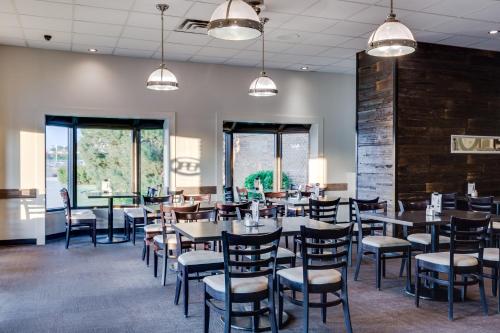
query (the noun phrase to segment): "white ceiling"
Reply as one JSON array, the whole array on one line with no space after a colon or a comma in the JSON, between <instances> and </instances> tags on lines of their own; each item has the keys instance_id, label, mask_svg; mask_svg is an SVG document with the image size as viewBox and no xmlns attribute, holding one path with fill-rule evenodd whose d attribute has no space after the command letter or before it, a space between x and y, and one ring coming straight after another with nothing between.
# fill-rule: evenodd
<instances>
[{"instance_id":1,"label":"white ceiling","mask_svg":"<svg viewBox=\"0 0 500 333\"><path fill-rule=\"evenodd\" d=\"M222 0L0 0L0 44L4 44L79 52L88 52L88 48L97 48L99 53L147 58L159 58L160 20L155 4L163 1L170 5L165 22L166 57L171 60L227 64L241 66L257 66L260 61L260 50L261 44L258 40L235 42L217 40L204 35L178 32L174 31L185 18L208 20L212 12ZM266 0L263 15L271 19L266 26L266 55L268 67L298 70L306 64L311 70L326 72L354 73L355 53L364 49L369 35L386 17L389 0ZM399 19L410 27L419 41L500 51L500 35L489 35L488 31L500 28L500 0L395 0L396 13ZM50 34L54 37L49 43L44 40L43 34Z\"/></svg>"}]
</instances>

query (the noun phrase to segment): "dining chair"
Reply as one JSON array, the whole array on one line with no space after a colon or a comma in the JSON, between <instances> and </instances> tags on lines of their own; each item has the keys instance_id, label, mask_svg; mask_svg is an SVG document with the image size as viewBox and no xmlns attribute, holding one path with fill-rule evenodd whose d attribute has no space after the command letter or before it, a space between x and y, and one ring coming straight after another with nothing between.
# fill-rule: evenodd
<instances>
[{"instance_id":1,"label":"dining chair","mask_svg":"<svg viewBox=\"0 0 500 333\"><path fill-rule=\"evenodd\" d=\"M249 199L248 190L245 188L240 188L236 186L235 188L238 196L238 201L241 202L245 202L249 201Z\"/></svg>"},{"instance_id":2,"label":"dining chair","mask_svg":"<svg viewBox=\"0 0 500 333\"><path fill-rule=\"evenodd\" d=\"M279 246L277 253L277 264L280 266L284 265L288 265L291 267L295 267L296 263L296 257L295 252L288 250L287 245L288 247L287 237L283 237L285 238L285 248ZM269 219L278 219L277 211L277 207L264 207L259 209L259 217ZM243 220L243 217L247 214L252 214L251 209L243 209L237 208L237 212L238 220Z\"/></svg>"},{"instance_id":3,"label":"dining chair","mask_svg":"<svg viewBox=\"0 0 500 333\"><path fill-rule=\"evenodd\" d=\"M404 239L384 235L371 235L371 231L368 235L364 230L364 222L360 217L360 211L387 212L387 202L383 202L367 204L359 204L356 202L354 203L356 218L356 222L358 226L358 246L356 268L354 280L357 281L363 257L366 257L375 261L376 265L376 289L381 290L381 277L385 275L385 261L389 259L398 259L407 258L407 284L409 284L411 269L410 263L411 261L411 243ZM368 223L371 227L371 222Z\"/></svg>"},{"instance_id":4,"label":"dining chair","mask_svg":"<svg viewBox=\"0 0 500 333\"><path fill-rule=\"evenodd\" d=\"M452 217L449 228L450 240L450 249L446 252L424 253L416 256L415 285L415 305L419 308L420 296L420 288L421 280L427 281L434 284L446 286L448 290L448 319L453 321L453 312L454 294L455 286L463 286L462 298L465 299L465 287L479 283L481 305L486 316L488 312L484 289L483 272L484 250L488 227L490 223L490 216L483 219L475 219L475 220ZM440 278L438 273L446 274L447 278ZM462 275L461 281L456 280L456 275Z\"/></svg>"},{"instance_id":5,"label":"dining chair","mask_svg":"<svg viewBox=\"0 0 500 333\"><path fill-rule=\"evenodd\" d=\"M457 193L455 192L451 193L442 193L442 197L441 202L443 211L444 210L453 210L457 209Z\"/></svg>"},{"instance_id":6,"label":"dining chair","mask_svg":"<svg viewBox=\"0 0 500 333\"><path fill-rule=\"evenodd\" d=\"M167 204L160 204L160 234L158 234L153 237L154 259L154 277L157 278L158 262L158 258L162 258L162 286L166 285L167 264L169 255L177 248L177 239L171 225L175 220L175 212L197 212L199 208L199 203L195 204L196 205L175 207ZM186 242L181 245L189 248L192 243Z\"/></svg>"},{"instance_id":7,"label":"dining chair","mask_svg":"<svg viewBox=\"0 0 500 333\"><path fill-rule=\"evenodd\" d=\"M276 260L278 247L282 229L280 228L270 234L242 235L231 234L226 231L222 232L223 253L224 261L224 274L208 276L203 279L204 285L204 332L209 333L210 315L210 309L223 316L225 333L231 332L231 324L234 317L252 317L253 331L258 331L259 325L259 317L265 314L269 315L271 332L278 332L275 307L275 284L274 280L277 265ZM249 310L243 309L234 309L234 305L242 305L246 303L251 303L253 307ZM234 258L238 257L247 257L251 259L239 261ZM267 304L262 303L267 299Z\"/></svg>"},{"instance_id":8,"label":"dining chair","mask_svg":"<svg viewBox=\"0 0 500 333\"><path fill-rule=\"evenodd\" d=\"M356 217L356 211L353 203L364 204L370 204L379 202L379 197L372 199L361 199L349 198L349 223L352 223L354 225L353 230L353 235L351 238L351 242L349 252L350 253L349 258L349 266L352 266L352 253L353 253L352 249L354 244L358 246L358 227ZM385 233L385 225L381 224L376 221L364 221L367 223L364 232L367 233L372 233L381 230ZM369 226L368 222L372 222Z\"/></svg>"},{"instance_id":9,"label":"dining chair","mask_svg":"<svg viewBox=\"0 0 500 333\"><path fill-rule=\"evenodd\" d=\"M185 246L186 242L182 240L182 235L176 231L176 239L177 245L176 249L177 255L177 275L175 296L173 304L178 305L181 291L183 288L184 314L186 318L188 316L189 298L189 280L200 279L199 273L206 273L210 274L215 271L224 269L224 258L222 253L209 250L200 250L192 251L191 246ZM216 210L192 212L175 212L175 223L203 222L208 223L214 223L216 220Z\"/></svg>"},{"instance_id":10,"label":"dining chair","mask_svg":"<svg viewBox=\"0 0 500 333\"><path fill-rule=\"evenodd\" d=\"M493 196L490 196L486 197L475 197L477 198L470 197L468 198L469 210L477 212L481 212L490 213L492 210L494 197Z\"/></svg>"},{"instance_id":11,"label":"dining chair","mask_svg":"<svg viewBox=\"0 0 500 333\"><path fill-rule=\"evenodd\" d=\"M148 212L143 206L144 233L142 259L146 261L146 265L149 266L150 254L150 245L152 244L154 236L162 234L161 221L161 212L157 219L150 219L148 216ZM144 205L165 204L172 203L172 196L168 195L167 196L155 197L143 197L143 201Z\"/></svg>"},{"instance_id":12,"label":"dining chair","mask_svg":"<svg viewBox=\"0 0 500 333\"><path fill-rule=\"evenodd\" d=\"M237 208L242 209L247 209L251 206L251 202L243 202L245 203L234 204L218 203L216 204L217 214L217 220L227 220L236 219L238 218L237 213Z\"/></svg>"},{"instance_id":13,"label":"dining chair","mask_svg":"<svg viewBox=\"0 0 500 333\"><path fill-rule=\"evenodd\" d=\"M71 203L68 191L66 188L60 189L60 195L62 199L64 207L65 213L65 223L66 239L65 248L68 249L70 241L71 235L71 230L81 230L88 229L90 233L91 238L95 248L96 246L96 217L91 210L72 210Z\"/></svg>"},{"instance_id":14,"label":"dining chair","mask_svg":"<svg viewBox=\"0 0 500 333\"><path fill-rule=\"evenodd\" d=\"M224 201L227 202L233 202L234 200L234 193L233 188L228 186L229 187L224 187Z\"/></svg>"},{"instance_id":15,"label":"dining chair","mask_svg":"<svg viewBox=\"0 0 500 333\"><path fill-rule=\"evenodd\" d=\"M314 229L301 226L300 240L303 263L302 267L284 269L277 271L279 301L278 310L278 321L281 329L283 322L283 309L284 297L292 303L303 307L303 332L309 332L309 308L321 308L321 314L322 322L326 324L327 308L342 304L344 315L344 320L347 332L352 332L349 308L347 286L347 269L348 253L353 224L347 227L335 229ZM310 294L320 294L319 302L310 300ZM296 291L302 293L302 301L295 297ZM291 295L285 292L291 290ZM330 294L330 300L327 299Z\"/></svg>"},{"instance_id":16,"label":"dining chair","mask_svg":"<svg viewBox=\"0 0 500 333\"><path fill-rule=\"evenodd\" d=\"M264 194L266 205L271 206L269 205L276 206L278 209L278 215L280 216L284 216L287 214L286 203L280 203L272 202L272 199L279 199L285 201L288 199L288 191L284 191L280 192L265 192Z\"/></svg>"},{"instance_id":17,"label":"dining chair","mask_svg":"<svg viewBox=\"0 0 500 333\"><path fill-rule=\"evenodd\" d=\"M172 196L172 200L174 203L178 203L181 202L183 197L184 191L183 189L179 190L173 190L167 189L167 194L171 196Z\"/></svg>"},{"instance_id":18,"label":"dining chair","mask_svg":"<svg viewBox=\"0 0 500 333\"><path fill-rule=\"evenodd\" d=\"M196 194L194 195L184 195L184 200L190 202L188 201L203 202L210 202L211 200L211 194Z\"/></svg>"},{"instance_id":19,"label":"dining chair","mask_svg":"<svg viewBox=\"0 0 500 333\"><path fill-rule=\"evenodd\" d=\"M142 207L133 206L135 207L126 207L123 209L124 215L124 224L125 234L129 242L131 239L134 246L136 242L136 238L137 230L143 228L147 225L153 223L158 217L158 215L153 213L149 213ZM153 192L152 193L153 188L148 188L148 195L144 196L141 196L141 205L149 204L153 201L156 201L156 199L149 199L154 197Z\"/></svg>"}]
</instances>

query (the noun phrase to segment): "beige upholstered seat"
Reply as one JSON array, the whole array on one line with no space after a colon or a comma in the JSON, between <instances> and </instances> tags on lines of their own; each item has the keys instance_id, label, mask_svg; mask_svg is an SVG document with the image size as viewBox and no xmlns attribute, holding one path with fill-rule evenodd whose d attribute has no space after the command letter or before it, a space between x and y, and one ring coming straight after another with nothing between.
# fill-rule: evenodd
<instances>
[{"instance_id":1,"label":"beige upholstered seat","mask_svg":"<svg viewBox=\"0 0 500 333\"><path fill-rule=\"evenodd\" d=\"M385 236L367 236L362 239L362 243L369 246L378 247L384 247L403 246L410 245L410 243L406 240L393 237Z\"/></svg>"},{"instance_id":2,"label":"beige upholstered seat","mask_svg":"<svg viewBox=\"0 0 500 333\"><path fill-rule=\"evenodd\" d=\"M232 293L236 294L240 294L253 293L264 291L268 289L268 279L262 276L261 277L251 278L231 278L231 285ZM225 277L223 273L219 275L214 275L206 277L202 280L205 284L216 291L221 293L225 293Z\"/></svg>"},{"instance_id":3,"label":"beige upholstered seat","mask_svg":"<svg viewBox=\"0 0 500 333\"><path fill-rule=\"evenodd\" d=\"M168 247L169 249L173 249L175 248L177 244L177 240L175 234L168 234L166 238L167 238ZM155 235L153 239L156 244L162 245L164 244L164 240L163 235Z\"/></svg>"},{"instance_id":4,"label":"beige upholstered seat","mask_svg":"<svg viewBox=\"0 0 500 333\"><path fill-rule=\"evenodd\" d=\"M77 222L80 220L93 220L97 218L91 210L71 210L71 219L73 222Z\"/></svg>"},{"instance_id":5,"label":"beige upholstered seat","mask_svg":"<svg viewBox=\"0 0 500 333\"><path fill-rule=\"evenodd\" d=\"M437 252L435 253L428 253L420 254L415 257L416 259L435 264L450 266L450 252ZM478 260L470 255L458 254L454 254L454 266L459 267L467 267L474 266L478 265Z\"/></svg>"},{"instance_id":6,"label":"beige upholstered seat","mask_svg":"<svg viewBox=\"0 0 500 333\"><path fill-rule=\"evenodd\" d=\"M160 233L162 232L161 228L161 224L151 224L144 226L144 231L147 233ZM166 232L169 233L173 233L173 229L169 226L166 227Z\"/></svg>"},{"instance_id":7,"label":"beige upholstered seat","mask_svg":"<svg viewBox=\"0 0 500 333\"><path fill-rule=\"evenodd\" d=\"M500 222L492 222L492 225L493 229L496 229L500 230Z\"/></svg>"},{"instance_id":8,"label":"beige upholstered seat","mask_svg":"<svg viewBox=\"0 0 500 333\"><path fill-rule=\"evenodd\" d=\"M224 261L223 254L218 252L203 250L199 250L195 251L191 251L181 254L178 259L179 263L185 266L194 265L206 264L219 263L223 263Z\"/></svg>"},{"instance_id":9,"label":"beige upholstered seat","mask_svg":"<svg viewBox=\"0 0 500 333\"><path fill-rule=\"evenodd\" d=\"M133 219L138 218L144 218L144 209L142 208L124 208L124 213Z\"/></svg>"},{"instance_id":10,"label":"beige upholstered seat","mask_svg":"<svg viewBox=\"0 0 500 333\"><path fill-rule=\"evenodd\" d=\"M341 281L341 273L334 269L328 269L326 270L308 270L308 276L309 284L316 284L314 285L325 284L336 283ZM277 274L286 279L293 282L303 284L303 267L295 267L279 270Z\"/></svg>"},{"instance_id":11,"label":"beige upholstered seat","mask_svg":"<svg viewBox=\"0 0 500 333\"><path fill-rule=\"evenodd\" d=\"M277 251L277 258L284 258L291 257L295 257L295 254L291 251L285 248L279 247ZM261 259L265 259L269 258L270 254L271 253L266 253L261 256ZM245 257L249 258L252 256L248 255Z\"/></svg>"},{"instance_id":12,"label":"beige upholstered seat","mask_svg":"<svg viewBox=\"0 0 500 333\"><path fill-rule=\"evenodd\" d=\"M424 245L431 245L432 241L432 235L428 233L416 233L414 234L410 234L407 238L408 241ZM450 238L445 236L439 236L439 243L442 244L449 244L450 242Z\"/></svg>"},{"instance_id":13,"label":"beige upholstered seat","mask_svg":"<svg viewBox=\"0 0 500 333\"><path fill-rule=\"evenodd\" d=\"M484 248L483 257L484 260L491 261L500 261L499 253L500 251L498 248ZM477 253L472 255L473 257L478 258L479 254Z\"/></svg>"}]
</instances>

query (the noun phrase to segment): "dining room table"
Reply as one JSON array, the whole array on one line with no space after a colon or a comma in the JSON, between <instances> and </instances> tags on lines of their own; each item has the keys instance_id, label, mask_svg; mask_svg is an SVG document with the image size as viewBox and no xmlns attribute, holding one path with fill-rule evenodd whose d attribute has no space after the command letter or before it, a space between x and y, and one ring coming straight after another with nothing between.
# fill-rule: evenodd
<instances>
[{"instance_id":1,"label":"dining room table","mask_svg":"<svg viewBox=\"0 0 500 333\"><path fill-rule=\"evenodd\" d=\"M275 219L267 218L261 218L256 226L246 226L244 221L238 220L233 220L206 222L176 223L172 226L174 230L184 237L196 243L218 241L222 239L222 232L225 231L233 234L244 235L252 235L265 234L273 232L282 227L282 236L288 236L299 235L301 226L318 229L329 230L349 227L349 225L328 223L310 219L307 217L297 216L299 217L279 217ZM250 331L252 330L252 321L251 317L243 317L239 318L235 318L231 326L236 329ZM267 316L262 316L257 331L264 331L270 329L269 320ZM286 324L290 316L285 312L283 312L283 321Z\"/></svg>"},{"instance_id":2,"label":"dining room table","mask_svg":"<svg viewBox=\"0 0 500 333\"><path fill-rule=\"evenodd\" d=\"M450 224L452 217L467 219L483 219L487 216L490 216L492 220L496 221L500 220L499 215L480 212L457 210L443 210L441 214L437 214L427 215L425 210L420 211L406 211L402 212L390 211L385 212L371 211L361 211L359 215L362 220L369 220L396 225L410 227L429 227L431 234L431 252L438 252L440 248L439 243L440 228L441 226ZM448 296L446 289L435 284L431 287L423 286L421 293L421 298L439 301L447 301ZM414 295L414 286L411 282L411 275L407 284L405 290L409 295ZM460 301L460 291L457 289L455 293L455 298Z\"/></svg>"},{"instance_id":3,"label":"dining room table","mask_svg":"<svg viewBox=\"0 0 500 333\"><path fill-rule=\"evenodd\" d=\"M174 208L183 207L188 207L199 203L199 209L206 210L211 209L215 209L216 205L217 205L218 201L195 201L192 203L188 201L183 201L185 202L165 203L143 204L142 207L149 213L155 214L159 214L161 211L161 205Z\"/></svg>"},{"instance_id":4,"label":"dining room table","mask_svg":"<svg viewBox=\"0 0 500 333\"><path fill-rule=\"evenodd\" d=\"M137 193L129 192L108 192L92 191L87 193L87 197L90 199L108 199L108 226L107 235L102 237L97 237L97 242L101 244L111 244L127 242L128 240L125 235L114 235L113 219L114 219L113 213L114 203L114 199L118 199L129 198L135 199L139 196Z\"/></svg>"},{"instance_id":5,"label":"dining room table","mask_svg":"<svg viewBox=\"0 0 500 333\"><path fill-rule=\"evenodd\" d=\"M282 205L286 206L300 209L301 215L305 216L306 209L309 205L309 197L304 197L300 198L294 197L288 198L270 198L266 200L273 204L278 205ZM323 196L314 200L323 201L329 201L338 199L338 197L330 197ZM340 198L339 206L350 204L348 198Z\"/></svg>"}]
</instances>

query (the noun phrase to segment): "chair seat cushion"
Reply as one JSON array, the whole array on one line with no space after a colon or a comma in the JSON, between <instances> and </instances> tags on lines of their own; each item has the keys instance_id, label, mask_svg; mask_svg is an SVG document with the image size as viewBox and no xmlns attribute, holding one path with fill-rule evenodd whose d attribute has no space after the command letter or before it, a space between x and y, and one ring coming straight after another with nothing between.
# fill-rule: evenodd
<instances>
[{"instance_id":1,"label":"chair seat cushion","mask_svg":"<svg viewBox=\"0 0 500 333\"><path fill-rule=\"evenodd\" d=\"M149 224L145 226L144 227L144 231L147 233L160 233L162 232L161 228L162 228L161 224ZM169 226L167 226L166 229L166 233L172 233L174 232L172 228Z\"/></svg>"},{"instance_id":2,"label":"chair seat cushion","mask_svg":"<svg viewBox=\"0 0 500 333\"><path fill-rule=\"evenodd\" d=\"M499 248L484 248L483 257L484 260L491 261L500 261L500 259L499 252L500 252ZM479 254L477 253L472 255L473 257L478 258L479 256Z\"/></svg>"},{"instance_id":3,"label":"chair seat cushion","mask_svg":"<svg viewBox=\"0 0 500 333\"><path fill-rule=\"evenodd\" d=\"M378 247L376 248L386 247L403 246L410 245L410 243L406 240L398 238L386 236L367 236L362 239L362 243L369 246Z\"/></svg>"},{"instance_id":4,"label":"chair seat cushion","mask_svg":"<svg viewBox=\"0 0 500 333\"><path fill-rule=\"evenodd\" d=\"M450 252L438 252L434 253L430 253L420 254L415 257L418 260L420 260L434 264L449 266L450 264ZM458 254L454 254L454 267L469 267L478 265L478 260L470 255Z\"/></svg>"},{"instance_id":5,"label":"chair seat cushion","mask_svg":"<svg viewBox=\"0 0 500 333\"><path fill-rule=\"evenodd\" d=\"M277 258L284 258L295 257L295 254L291 251L285 248L279 247L277 251ZM267 253L262 255L261 254L261 259L265 259L269 258L270 254L271 253ZM247 258L251 258L251 255L246 255Z\"/></svg>"},{"instance_id":6,"label":"chair seat cushion","mask_svg":"<svg viewBox=\"0 0 500 333\"><path fill-rule=\"evenodd\" d=\"M500 230L500 222L492 222L492 225L493 229L498 230L496 229Z\"/></svg>"},{"instance_id":7,"label":"chair seat cushion","mask_svg":"<svg viewBox=\"0 0 500 333\"><path fill-rule=\"evenodd\" d=\"M432 237L431 234L425 233L417 233L413 234L410 234L407 238L408 241L424 245L431 245L432 241ZM450 238L445 236L439 236L439 243L442 244L449 244L450 242Z\"/></svg>"},{"instance_id":8,"label":"chair seat cushion","mask_svg":"<svg viewBox=\"0 0 500 333\"><path fill-rule=\"evenodd\" d=\"M172 249L176 247L177 243L176 235L174 234L168 234L166 235L169 250L170 249ZM163 235L157 235L153 237L153 241L157 244L163 246L164 243L164 239Z\"/></svg>"},{"instance_id":9,"label":"chair seat cushion","mask_svg":"<svg viewBox=\"0 0 500 333\"><path fill-rule=\"evenodd\" d=\"M218 252L211 251L205 250L199 250L195 251L191 251L181 254L178 259L179 263L185 266L205 264L218 263L223 263L224 261L223 254Z\"/></svg>"},{"instance_id":10,"label":"chair seat cushion","mask_svg":"<svg viewBox=\"0 0 500 333\"><path fill-rule=\"evenodd\" d=\"M144 209L142 208L124 208L124 214L126 214L128 216L133 219L144 218Z\"/></svg>"},{"instance_id":11,"label":"chair seat cushion","mask_svg":"<svg viewBox=\"0 0 500 333\"><path fill-rule=\"evenodd\" d=\"M235 294L241 294L254 293L268 290L268 279L262 276L261 277L251 278L231 278L231 292ZM221 293L225 293L225 276L226 275L222 274L205 277L203 280L205 284L214 290Z\"/></svg>"},{"instance_id":12,"label":"chair seat cushion","mask_svg":"<svg viewBox=\"0 0 500 333\"><path fill-rule=\"evenodd\" d=\"M308 281L310 285L330 284L340 282L342 278L341 273L334 269L329 269L325 270L308 270ZM293 267L295 268L290 268L279 270L277 274L289 281L296 283L303 284L303 267Z\"/></svg>"},{"instance_id":13,"label":"chair seat cushion","mask_svg":"<svg viewBox=\"0 0 500 333\"><path fill-rule=\"evenodd\" d=\"M71 210L71 219L72 221L87 220L95 220L96 218L95 214L90 210Z\"/></svg>"}]
</instances>

